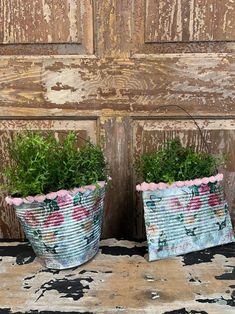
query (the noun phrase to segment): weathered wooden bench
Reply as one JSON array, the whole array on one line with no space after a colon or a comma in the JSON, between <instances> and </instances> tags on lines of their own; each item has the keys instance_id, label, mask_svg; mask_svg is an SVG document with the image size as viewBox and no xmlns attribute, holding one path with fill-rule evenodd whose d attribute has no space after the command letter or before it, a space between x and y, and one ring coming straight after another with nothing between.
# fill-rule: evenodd
<instances>
[{"instance_id":1,"label":"weathered wooden bench","mask_svg":"<svg viewBox=\"0 0 235 314\"><path fill-rule=\"evenodd\" d=\"M114 239L109 239L101 241L100 251L94 259L83 266L63 271L51 270L43 268L35 256L30 246L26 243L0 243L0 313L39 313L43 314L58 313L82 313L86 314L97 313L114 313L193 314L221 314L234 313L235 299L235 244L226 245L169 259L148 263L147 258L147 251L146 244L127 241L118 241Z\"/></svg>"}]
</instances>

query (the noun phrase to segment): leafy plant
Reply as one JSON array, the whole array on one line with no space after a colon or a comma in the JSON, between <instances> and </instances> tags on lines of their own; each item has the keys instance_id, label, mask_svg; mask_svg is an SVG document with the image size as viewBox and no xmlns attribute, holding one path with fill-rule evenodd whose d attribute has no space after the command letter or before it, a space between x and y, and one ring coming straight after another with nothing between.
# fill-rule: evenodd
<instances>
[{"instance_id":1,"label":"leafy plant","mask_svg":"<svg viewBox=\"0 0 235 314\"><path fill-rule=\"evenodd\" d=\"M152 182L159 182L172 183L175 181L180 181L191 180L197 178L207 177L215 174L218 166L224 162L224 158L212 155L212 154L201 152L197 152L193 146L183 147L179 138L169 141L156 152L143 154L136 163L137 174L145 181L149 183Z\"/></svg>"},{"instance_id":2,"label":"leafy plant","mask_svg":"<svg viewBox=\"0 0 235 314\"><path fill-rule=\"evenodd\" d=\"M77 149L77 137L75 133L71 132L60 142L56 140L52 133L42 134L44 133L24 132L14 136L12 142L8 144L8 148L9 156L11 161L9 165L6 165L4 173L6 181L4 187L11 195L19 195L23 197L30 195L44 194L62 189L72 189L72 188L96 183L99 180L106 180L107 176L105 159L101 148L90 143L85 144L82 148Z\"/></svg>"}]
</instances>

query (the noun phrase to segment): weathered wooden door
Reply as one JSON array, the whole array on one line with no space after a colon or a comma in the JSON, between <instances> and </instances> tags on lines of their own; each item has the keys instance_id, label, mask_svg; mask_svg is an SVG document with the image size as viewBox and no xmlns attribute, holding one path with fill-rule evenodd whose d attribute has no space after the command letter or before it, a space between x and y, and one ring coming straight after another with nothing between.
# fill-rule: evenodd
<instances>
[{"instance_id":1,"label":"weathered wooden door","mask_svg":"<svg viewBox=\"0 0 235 314\"><path fill-rule=\"evenodd\" d=\"M105 150L113 182L107 195L104 222L103 237L144 237L143 214L134 190L135 178L133 167L133 160L141 151L152 150L168 138L179 135L185 143L193 143L203 150L203 143L195 127L179 109L171 107L166 110L159 106L176 104L182 106L195 116L214 152L227 151L229 159L225 172L226 180L226 191L233 216L235 205L235 89L235 2L230 0L98 0L0 0L0 149L4 151L5 140L13 132L20 129L47 130L51 129L58 133L72 129L95 142L101 142ZM23 234L16 220L13 209L6 206L1 198L0 223L0 238L9 239L22 238Z\"/></svg>"}]
</instances>

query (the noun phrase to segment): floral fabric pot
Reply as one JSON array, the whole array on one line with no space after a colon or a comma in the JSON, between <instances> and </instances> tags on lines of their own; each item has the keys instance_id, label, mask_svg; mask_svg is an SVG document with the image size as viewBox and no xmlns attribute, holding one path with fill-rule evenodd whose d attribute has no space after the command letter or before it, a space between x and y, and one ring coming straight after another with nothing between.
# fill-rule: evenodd
<instances>
[{"instance_id":1,"label":"floral fabric pot","mask_svg":"<svg viewBox=\"0 0 235 314\"><path fill-rule=\"evenodd\" d=\"M168 185L163 183L156 184L152 183L143 183L137 186L137 191L142 191L143 195L144 214L146 229L149 254L149 261L161 259L203 249L235 241L230 217L227 204L224 198L223 188L220 182L224 176L220 174L214 177L182 182L176 182L172 185Z\"/></svg>"},{"instance_id":2,"label":"floral fabric pot","mask_svg":"<svg viewBox=\"0 0 235 314\"><path fill-rule=\"evenodd\" d=\"M100 181L99 186L90 186L78 189L71 192L67 191L61 191L43 196L29 197L25 199L7 198L7 202L14 205L16 210L16 214L22 225L27 238L30 242L36 254L41 260L46 267L56 269L64 269L78 266L88 261L98 252L101 229L105 188L105 184Z\"/></svg>"}]
</instances>

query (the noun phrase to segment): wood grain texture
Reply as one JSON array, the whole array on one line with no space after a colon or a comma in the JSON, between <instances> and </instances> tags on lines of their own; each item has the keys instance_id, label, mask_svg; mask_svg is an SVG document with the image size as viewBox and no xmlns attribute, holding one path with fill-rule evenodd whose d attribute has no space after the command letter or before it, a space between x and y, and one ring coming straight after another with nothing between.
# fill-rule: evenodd
<instances>
[{"instance_id":1,"label":"wood grain texture","mask_svg":"<svg viewBox=\"0 0 235 314\"><path fill-rule=\"evenodd\" d=\"M176 119L172 120L150 119L142 120L135 120L133 127L133 153L134 159L138 158L142 153L154 151L169 139L173 139L179 137L184 145L192 145L199 151L206 151L206 147L204 141L199 132L195 124L187 118L183 120ZM223 120L222 118L218 120L201 119L196 121L203 132L204 137L210 149L211 153L218 155L226 154L227 160L226 165L220 168L219 170L224 173L224 180L225 192L233 222L235 223L235 197L233 192L235 188L235 119ZM145 237L145 230L143 218L143 211L140 197L134 210L136 223L139 227L136 237L143 238ZM137 177L133 176L133 187L135 186Z\"/></svg>"},{"instance_id":2,"label":"wood grain texture","mask_svg":"<svg viewBox=\"0 0 235 314\"><path fill-rule=\"evenodd\" d=\"M78 141L78 147L84 144L84 139L90 139L92 143L97 143L97 139L99 138L97 122L96 120L52 120L45 120L0 120L0 158L1 162L0 169L0 179L2 183L4 181L2 174L4 170L4 164L9 160L9 156L7 154L7 144L11 139L14 133L24 130L43 131L52 130L58 140L64 137L67 132L71 130L76 132L79 136ZM24 234L16 217L14 208L12 206L8 206L5 201L6 194L1 192L0 197L0 239L24 239Z\"/></svg>"},{"instance_id":3,"label":"wood grain texture","mask_svg":"<svg viewBox=\"0 0 235 314\"><path fill-rule=\"evenodd\" d=\"M96 23L97 36L96 37L96 46L97 48L96 53L101 57L128 57L130 52L131 34L132 12L131 8L133 4L131 0L114 0L108 1L104 0L95 1Z\"/></svg>"},{"instance_id":4,"label":"wood grain texture","mask_svg":"<svg viewBox=\"0 0 235 314\"><path fill-rule=\"evenodd\" d=\"M74 57L58 58L54 57L42 58L38 57L18 58L5 57L0 60L0 86L1 90L0 99L1 115L13 115L22 113L24 115L41 115L47 113L62 115L76 111L85 115L92 110L94 115L103 114L128 114L139 115L165 104L176 104L185 106L195 115L230 115L235 114L235 108L234 104L235 98L234 84L235 68L235 59L233 55L221 54L195 54L167 55L152 58L126 59L113 60L109 59L82 59ZM169 114L176 114L178 110L173 110Z\"/></svg>"},{"instance_id":5,"label":"wood grain texture","mask_svg":"<svg viewBox=\"0 0 235 314\"><path fill-rule=\"evenodd\" d=\"M0 55L26 55L71 54L93 54L94 50L94 37L93 20L94 8L92 0L57 0L53 1L47 0L12 0L8 1L4 0L0 0Z\"/></svg>"},{"instance_id":6,"label":"wood grain texture","mask_svg":"<svg viewBox=\"0 0 235 314\"><path fill-rule=\"evenodd\" d=\"M146 14L145 37L146 42L182 42L197 41L235 41L235 4L233 0L180 0L146 0Z\"/></svg>"},{"instance_id":7,"label":"wood grain texture","mask_svg":"<svg viewBox=\"0 0 235 314\"><path fill-rule=\"evenodd\" d=\"M153 24L149 22L149 27L148 24L148 20L146 20L147 9L146 4L148 3L144 0L133 0L132 9L131 37L131 55L135 55L137 53L149 55L147 54L182 53L213 53L224 52L231 53L235 52L235 45L234 41L231 42L225 41L225 38L220 41L201 41L189 42L189 29L187 28L188 22L188 18L184 21L184 25L182 27L182 35L180 35L184 41L172 42L173 41L167 42L149 42L147 38L150 34L147 34L147 29L151 29L153 33L157 22L154 16L158 0L152 5L156 7L150 12L150 16L152 16ZM188 14L189 4L188 6L189 1L187 1L186 6L181 6L182 10L182 14ZM172 31L175 35L179 36L173 28ZM168 12L172 9L169 7L164 14ZM163 19L162 22L166 23ZM151 0L150 0L149 4L151 4ZM165 1L161 3L165 4Z\"/></svg>"},{"instance_id":8,"label":"wood grain texture","mask_svg":"<svg viewBox=\"0 0 235 314\"><path fill-rule=\"evenodd\" d=\"M149 263L147 259L147 252L146 243L133 242L113 239L101 240L99 253L88 263L63 271L44 269L35 256L30 246L25 243L16 243L3 242L0 246L1 275L0 296L0 307L2 312L14 314L25 313L46 313L54 314L58 313L109 314L113 313L140 314L228 314L233 314L234 276L233 267L235 248L234 243L201 251L186 255ZM159 298L154 298L154 292L159 294Z\"/></svg>"},{"instance_id":9,"label":"wood grain texture","mask_svg":"<svg viewBox=\"0 0 235 314\"><path fill-rule=\"evenodd\" d=\"M132 156L130 155L131 147L131 128L130 130L131 120L129 117L102 117L100 126L101 128L101 140L104 144L104 148L110 174L112 180L109 191L106 197L106 204L103 227L103 236L108 237L111 233L113 237L130 237L133 226L132 213L132 199L131 201L132 194L130 188L132 165L131 167Z\"/></svg>"},{"instance_id":10,"label":"wood grain texture","mask_svg":"<svg viewBox=\"0 0 235 314\"><path fill-rule=\"evenodd\" d=\"M52 1L42 0L37 0L33 1L29 0L1 0L0 5L2 13L1 34L1 42L6 44L15 43L61 43L74 42L79 43L81 39L80 36L80 14L79 12L80 6L77 0L56 0Z\"/></svg>"}]
</instances>

